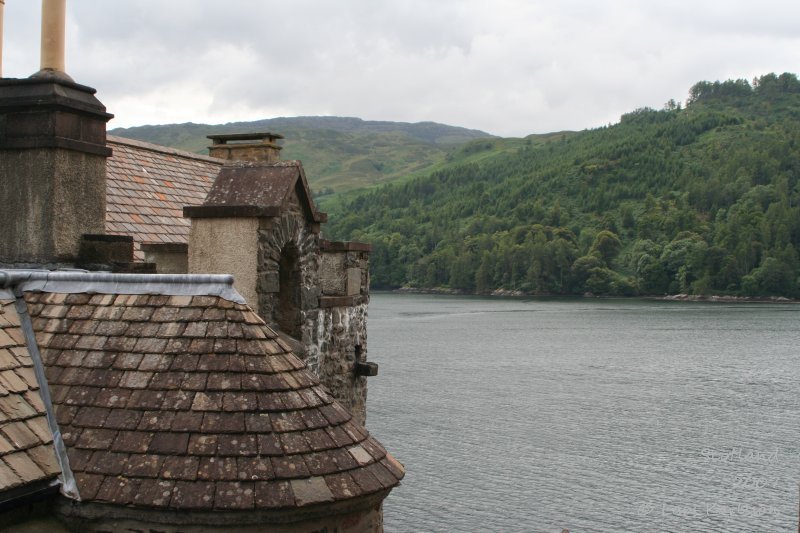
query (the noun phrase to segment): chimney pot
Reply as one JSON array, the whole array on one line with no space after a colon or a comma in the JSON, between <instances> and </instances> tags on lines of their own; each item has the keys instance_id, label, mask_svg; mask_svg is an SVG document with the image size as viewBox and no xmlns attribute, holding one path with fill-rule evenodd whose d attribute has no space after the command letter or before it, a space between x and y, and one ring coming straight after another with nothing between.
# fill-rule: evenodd
<instances>
[{"instance_id":1,"label":"chimney pot","mask_svg":"<svg viewBox=\"0 0 800 533\"><path fill-rule=\"evenodd\" d=\"M42 0L41 45L41 70L33 75L34 78L57 79L68 81L73 81L65 72L66 0Z\"/></svg>"},{"instance_id":2,"label":"chimney pot","mask_svg":"<svg viewBox=\"0 0 800 533\"><path fill-rule=\"evenodd\" d=\"M265 132L263 133L223 134L206 136L214 142L209 148L209 155L215 157L231 161L242 161L260 163L274 163L279 161L281 146L277 144L278 139L283 139L282 135Z\"/></svg>"},{"instance_id":3,"label":"chimney pot","mask_svg":"<svg viewBox=\"0 0 800 533\"><path fill-rule=\"evenodd\" d=\"M2 52L3 46L3 24L4 6L5 0L0 0L0 78L2 78L2 64L3 56Z\"/></svg>"}]
</instances>

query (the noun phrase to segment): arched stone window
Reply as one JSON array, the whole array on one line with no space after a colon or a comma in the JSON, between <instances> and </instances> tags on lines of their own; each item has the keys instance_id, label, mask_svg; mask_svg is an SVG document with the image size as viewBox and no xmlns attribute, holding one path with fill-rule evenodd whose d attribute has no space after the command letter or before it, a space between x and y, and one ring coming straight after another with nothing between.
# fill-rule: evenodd
<instances>
[{"instance_id":1,"label":"arched stone window","mask_svg":"<svg viewBox=\"0 0 800 533\"><path fill-rule=\"evenodd\" d=\"M279 264L279 284L278 301L273 304L273 319L282 331L296 338L300 339L302 322L301 315L301 274L298 248L293 243L288 243L282 248Z\"/></svg>"}]
</instances>

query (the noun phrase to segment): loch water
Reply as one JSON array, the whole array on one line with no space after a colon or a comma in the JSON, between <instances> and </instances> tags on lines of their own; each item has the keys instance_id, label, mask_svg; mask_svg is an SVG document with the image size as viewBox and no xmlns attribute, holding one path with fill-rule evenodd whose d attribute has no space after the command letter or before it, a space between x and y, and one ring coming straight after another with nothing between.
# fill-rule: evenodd
<instances>
[{"instance_id":1,"label":"loch water","mask_svg":"<svg viewBox=\"0 0 800 533\"><path fill-rule=\"evenodd\" d=\"M505 532L709 532L797 532L800 484L800 306L791 304L711 303L610 299L511 299L376 293L369 307L369 358L380 364L380 375L369 379L368 428L407 468L406 478L384 503L386 533L501 531Z\"/></svg>"}]
</instances>

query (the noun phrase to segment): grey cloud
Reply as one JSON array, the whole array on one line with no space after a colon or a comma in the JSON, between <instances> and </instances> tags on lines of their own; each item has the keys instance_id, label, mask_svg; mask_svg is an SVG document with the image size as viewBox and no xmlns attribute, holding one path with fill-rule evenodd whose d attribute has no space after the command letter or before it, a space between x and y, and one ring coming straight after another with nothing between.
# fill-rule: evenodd
<instances>
[{"instance_id":1,"label":"grey cloud","mask_svg":"<svg viewBox=\"0 0 800 533\"><path fill-rule=\"evenodd\" d=\"M95 86L121 125L169 121L224 121L263 118L272 114L336 114L388 120L432 120L510 135L599 126L618 119L620 114L645 105L657 107L670 98L683 99L690 85L700 80L739 77L796 69L800 55L797 27L800 11L791 1L766 0L758 3L676 0L668 4L655 2L566 0L561 2L521 0L337 0L228 0L219 3L208 0L68 0L70 14L68 70L77 80ZM25 76L35 70L38 53L38 1L6 0L6 73Z\"/></svg>"}]
</instances>

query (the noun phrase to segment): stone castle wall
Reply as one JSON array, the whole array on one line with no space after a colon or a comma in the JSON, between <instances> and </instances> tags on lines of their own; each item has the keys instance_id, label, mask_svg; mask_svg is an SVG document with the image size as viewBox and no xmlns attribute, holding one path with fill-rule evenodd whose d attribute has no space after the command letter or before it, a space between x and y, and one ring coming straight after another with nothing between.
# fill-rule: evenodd
<instances>
[{"instance_id":1,"label":"stone castle wall","mask_svg":"<svg viewBox=\"0 0 800 533\"><path fill-rule=\"evenodd\" d=\"M315 325L317 329L309 338L309 350L318 353L315 357L318 361L318 375L339 401L352 412L357 422L364 424L366 420L367 379L359 373L360 365L367 361L367 308L369 301L369 274L368 251L333 251L323 246L321 279L323 292L320 302L320 308Z\"/></svg>"},{"instance_id":2,"label":"stone castle wall","mask_svg":"<svg viewBox=\"0 0 800 533\"><path fill-rule=\"evenodd\" d=\"M366 418L366 378L358 374L358 364L367 360L367 307L369 300L369 267L367 246L354 250L346 242L335 245L322 240L313 226L307 223L298 202L292 201L289 209L280 216L260 219L258 228L257 301L258 313L269 323L277 325L282 332L294 339L293 348L337 399L363 424Z\"/></svg>"}]
</instances>

